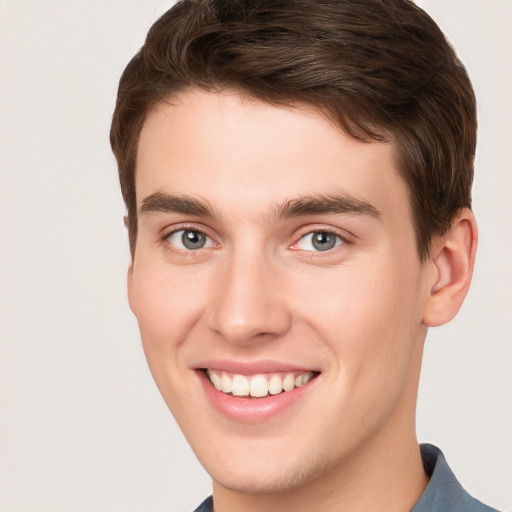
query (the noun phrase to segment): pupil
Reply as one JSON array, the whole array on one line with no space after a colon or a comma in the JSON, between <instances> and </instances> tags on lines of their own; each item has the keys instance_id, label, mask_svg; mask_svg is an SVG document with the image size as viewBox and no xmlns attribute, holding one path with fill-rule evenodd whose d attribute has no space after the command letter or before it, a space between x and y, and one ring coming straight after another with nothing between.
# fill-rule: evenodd
<instances>
[{"instance_id":1,"label":"pupil","mask_svg":"<svg viewBox=\"0 0 512 512\"><path fill-rule=\"evenodd\" d=\"M312 241L313 246L320 251L325 251L331 249L335 246L336 242L336 238L333 234L325 232L319 232L314 234Z\"/></svg>"},{"instance_id":2,"label":"pupil","mask_svg":"<svg viewBox=\"0 0 512 512\"><path fill-rule=\"evenodd\" d=\"M205 244L206 239L204 234L197 231L185 231L182 236L182 242L184 246L188 249L198 249L202 248Z\"/></svg>"}]
</instances>

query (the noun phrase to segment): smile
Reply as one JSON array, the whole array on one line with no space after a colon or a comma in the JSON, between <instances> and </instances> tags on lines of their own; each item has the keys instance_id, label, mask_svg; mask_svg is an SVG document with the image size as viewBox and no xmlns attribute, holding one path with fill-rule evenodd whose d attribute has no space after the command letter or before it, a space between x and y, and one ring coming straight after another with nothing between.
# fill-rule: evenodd
<instances>
[{"instance_id":1,"label":"smile","mask_svg":"<svg viewBox=\"0 0 512 512\"><path fill-rule=\"evenodd\" d=\"M299 372L282 372L264 375L258 374L250 376L238 374L233 374L228 372L208 369L206 375L215 388L223 393L238 397L262 398L272 395L276 395L291 391L304 385L310 381L315 375L314 371Z\"/></svg>"},{"instance_id":2,"label":"smile","mask_svg":"<svg viewBox=\"0 0 512 512\"><path fill-rule=\"evenodd\" d=\"M276 361L265 361L249 362L222 360L201 361L201 364L196 367L196 373L206 397L218 414L234 422L254 425L289 417L284 415L287 410L289 415L298 410L299 404L309 403L311 394L321 382L322 372L311 368L297 367Z\"/></svg>"}]
</instances>

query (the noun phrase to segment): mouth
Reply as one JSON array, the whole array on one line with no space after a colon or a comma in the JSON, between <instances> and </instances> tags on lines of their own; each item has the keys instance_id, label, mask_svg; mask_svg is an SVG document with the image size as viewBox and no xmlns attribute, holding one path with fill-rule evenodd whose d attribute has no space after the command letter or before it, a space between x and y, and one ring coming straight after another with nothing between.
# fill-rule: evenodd
<instances>
[{"instance_id":1,"label":"mouth","mask_svg":"<svg viewBox=\"0 0 512 512\"><path fill-rule=\"evenodd\" d=\"M305 385L318 376L320 372L314 371L300 371L278 372L267 374L242 375L214 369L203 368L202 371L205 375L207 380L211 383L216 390L230 396L251 399L263 399L270 396L274 396L288 393Z\"/></svg>"},{"instance_id":2,"label":"mouth","mask_svg":"<svg viewBox=\"0 0 512 512\"><path fill-rule=\"evenodd\" d=\"M314 391L320 383L322 372L315 368L300 366L273 360L243 361L213 359L201 361L195 368L199 381L207 399L219 415L238 424L264 424L268 421L280 421L279 418L289 418L294 414L298 414L310 407L315 395Z\"/></svg>"}]
</instances>

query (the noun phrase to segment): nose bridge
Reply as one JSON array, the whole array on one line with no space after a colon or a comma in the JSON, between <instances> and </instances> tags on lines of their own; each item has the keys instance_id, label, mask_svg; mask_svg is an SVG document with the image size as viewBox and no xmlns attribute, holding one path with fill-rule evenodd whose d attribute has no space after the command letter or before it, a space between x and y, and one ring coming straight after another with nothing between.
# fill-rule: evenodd
<instances>
[{"instance_id":1,"label":"nose bridge","mask_svg":"<svg viewBox=\"0 0 512 512\"><path fill-rule=\"evenodd\" d=\"M254 248L248 243L245 248L240 247L233 251L223 264L222 268L215 281L216 292L212 301L209 306L208 317L209 328L219 333L227 340L233 343L241 343L248 342L257 338L277 336L287 331L290 325L291 317L285 302L278 289L278 270L262 247Z\"/></svg>"}]
</instances>

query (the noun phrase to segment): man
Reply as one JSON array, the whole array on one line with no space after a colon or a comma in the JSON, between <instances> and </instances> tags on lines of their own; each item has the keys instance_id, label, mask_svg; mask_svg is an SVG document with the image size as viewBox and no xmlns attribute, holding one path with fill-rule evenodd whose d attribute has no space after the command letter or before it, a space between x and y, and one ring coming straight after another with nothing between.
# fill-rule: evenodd
<instances>
[{"instance_id":1,"label":"man","mask_svg":"<svg viewBox=\"0 0 512 512\"><path fill-rule=\"evenodd\" d=\"M435 23L414 4L405 0L325 1L195 1L180 2L153 25L143 47L124 71L110 133L126 205L132 262L128 275L129 303L139 322L144 350L156 383L201 463L213 478L213 495L196 510L235 511L485 511L492 510L469 496L457 482L438 448L418 445L415 430L415 407L426 329L449 322L460 309L470 284L478 234L470 205L476 132L475 100L467 74Z\"/></svg>"}]
</instances>

